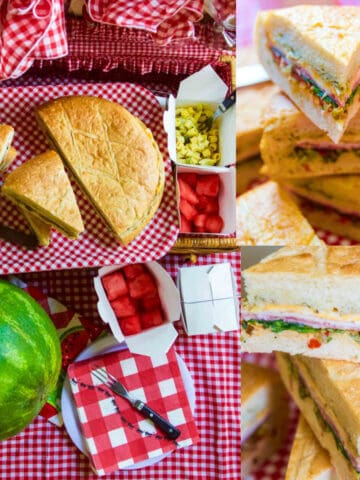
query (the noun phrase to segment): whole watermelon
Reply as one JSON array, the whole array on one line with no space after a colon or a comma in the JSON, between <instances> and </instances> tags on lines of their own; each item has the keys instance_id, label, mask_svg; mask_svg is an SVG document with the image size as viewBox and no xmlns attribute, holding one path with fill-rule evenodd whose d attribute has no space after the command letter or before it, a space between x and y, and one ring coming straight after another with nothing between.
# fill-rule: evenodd
<instances>
[{"instance_id":1,"label":"whole watermelon","mask_svg":"<svg viewBox=\"0 0 360 480\"><path fill-rule=\"evenodd\" d=\"M39 412L45 402L48 395L55 386L59 375L61 362L61 351L57 332L51 320L46 313L35 300L21 289L7 282L0 280L0 440L6 439L16 434L25 428Z\"/></svg>"}]
</instances>

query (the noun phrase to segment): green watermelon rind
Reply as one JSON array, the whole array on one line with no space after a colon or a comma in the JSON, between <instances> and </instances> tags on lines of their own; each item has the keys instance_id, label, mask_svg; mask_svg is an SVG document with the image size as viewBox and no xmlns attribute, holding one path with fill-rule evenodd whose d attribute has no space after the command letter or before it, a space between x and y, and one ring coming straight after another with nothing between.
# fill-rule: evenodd
<instances>
[{"instance_id":1,"label":"green watermelon rind","mask_svg":"<svg viewBox=\"0 0 360 480\"><path fill-rule=\"evenodd\" d=\"M22 431L35 417L44 405L49 394L54 388L57 382L61 365L61 350L57 331L50 318L40 305L29 295L21 289L0 279L0 427L0 440L4 440Z\"/></svg>"}]
</instances>

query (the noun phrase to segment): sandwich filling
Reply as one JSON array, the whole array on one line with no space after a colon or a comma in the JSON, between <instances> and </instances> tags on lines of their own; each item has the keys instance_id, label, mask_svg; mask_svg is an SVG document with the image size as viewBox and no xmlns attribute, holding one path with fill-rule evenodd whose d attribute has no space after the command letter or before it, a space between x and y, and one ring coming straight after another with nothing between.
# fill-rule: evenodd
<instances>
[{"instance_id":1,"label":"sandwich filling","mask_svg":"<svg viewBox=\"0 0 360 480\"><path fill-rule=\"evenodd\" d=\"M360 473L360 458L353 454L347 446L347 440L344 435L331 419L324 408L320 404L316 397L313 390L301 373L294 362L288 357L287 358L291 376L295 378L298 390L298 393L301 399L310 398L313 403L317 419L321 426L323 431L329 431L333 436L337 448L345 458L350 463L357 473Z\"/></svg>"},{"instance_id":2,"label":"sandwich filling","mask_svg":"<svg viewBox=\"0 0 360 480\"><path fill-rule=\"evenodd\" d=\"M324 89L316 82L305 68L292 62L285 53L273 45L269 44L268 47L275 62L281 70L283 74L289 74L296 82L301 83L315 96L319 99L320 104L323 110L330 112L334 118L338 118L346 114L348 107L353 103L354 99L360 88L360 79L356 81L353 87L352 92L346 99L342 100L339 97L336 93L336 88L334 85L334 92L329 92Z\"/></svg>"}]
</instances>

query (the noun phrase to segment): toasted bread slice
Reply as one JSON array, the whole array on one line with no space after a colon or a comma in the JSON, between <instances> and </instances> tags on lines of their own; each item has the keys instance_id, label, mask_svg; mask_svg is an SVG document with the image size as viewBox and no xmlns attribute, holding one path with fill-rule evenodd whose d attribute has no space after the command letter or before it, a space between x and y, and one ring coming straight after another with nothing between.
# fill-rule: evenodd
<instances>
[{"instance_id":1,"label":"toasted bread slice","mask_svg":"<svg viewBox=\"0 0 360 480\"><path fill-rule=\"evenodd\" d=\"M34 217L38 218L44 222L50 224L70 238L77 238L84 228L79 209L76 202L75 196L61 160L55 151L48 151L27 161L6 176L2 189L3 194L10 198L12 201L20 207L25 207Z\"/></svg>"},{"instance_id":2,"label":"toasted bread slice","mask_svg":"<svg viewBox=\"0 0 360 480\"><path fill-rule=\"evenodd\" d=\"M50 244L51 238L51 225L45 222L38 217L33 214L27 207L19 205L20 210L29 223L31 228L35 234L38 239L40 246L46 246Z\"/></svg>"}]
</instances>

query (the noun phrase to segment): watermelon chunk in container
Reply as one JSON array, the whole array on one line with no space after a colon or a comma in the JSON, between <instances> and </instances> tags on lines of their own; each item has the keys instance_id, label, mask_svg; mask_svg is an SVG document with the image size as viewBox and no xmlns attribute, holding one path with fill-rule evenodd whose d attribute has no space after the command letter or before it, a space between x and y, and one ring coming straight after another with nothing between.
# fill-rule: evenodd
<instances>
[{"instance_id":1,"label":"watermelon chunk in container","mask_svg":"<svg viewBox=\"0 0 360 480\"><path fill-rule=\"evenodd\" d=\"M173 325L174 322L180 319L180 295L171 277L158 262L148 262L140 265L142 269L138 268L139 264L126 266L118 265L101 268L93 281L98 298L97 308L101 319L110 326L112 333L119 343L125 342L132 353L154 356L167 352L177 337L177 332ZM124 324L124 316L118 319L110 302L103 285L102 278L123 268L124 272L128 282L129 292L136 304L139 313L128 315L128 325ZM137 319L130 317L135 317L140 314L141 332L130 334L128 333L138 329ZM124 331L120 328L123 323Z\"/></svg>"}]
</instances>

